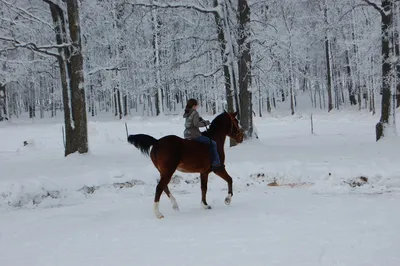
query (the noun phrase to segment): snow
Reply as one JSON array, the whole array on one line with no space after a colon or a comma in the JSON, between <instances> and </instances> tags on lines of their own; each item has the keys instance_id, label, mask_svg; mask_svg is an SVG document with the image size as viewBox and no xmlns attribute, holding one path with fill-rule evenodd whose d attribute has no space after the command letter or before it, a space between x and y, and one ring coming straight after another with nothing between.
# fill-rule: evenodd
<instances>
[{"instance_id":1,"label":"snow","mask_svg":"<svg viewBox=\"0 0 400 266\"><path fill-rule=\"evenodd\" d=\"M367 113L347 111L336 111L329 113L313 113L315 135L310 134L310 114L287 116L276 114L254 119L260 139L231 148L226 142L227 160L226 166L234 181L234 192L231 205L227 206L223 202L227 194L226 182L211 173L208 189L208 202L214 209L204 210L200 203L201 192L198 175L177 173L169 186L179 206L179 212L173 210L171 203L165 195L161 196L160 209L166 219L156 220L153 211L153 196L158 175L150 160L126 141L125 121L130 134L147 133L157 138L169 134L183 135L182 117L164 115L161 119L134 117L121 121L99 117L95 119L89 118L89 154L63 157L62 116L53 120L17 120L0 123L0 265L133 265L243 265L247 263L254 265L400 265L400 232L397 228L400 221L400 166L398 162L399 139L395 136L376 143L374 129L378 117ZM353 188L346 183L361 176L368 178L368 184ZM274 180L282 186L274 187L266 185ZM203 114L204 119L213 119Z\"/></svg>"}]
</instances>

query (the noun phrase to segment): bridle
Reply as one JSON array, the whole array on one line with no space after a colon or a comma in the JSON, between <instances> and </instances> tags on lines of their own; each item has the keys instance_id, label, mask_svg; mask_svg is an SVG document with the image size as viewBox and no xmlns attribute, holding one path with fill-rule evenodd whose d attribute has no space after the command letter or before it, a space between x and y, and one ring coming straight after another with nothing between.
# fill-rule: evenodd
<instances>
[{"instance_id":1,"label":"bridle","mask_svg":"<svg viewBox=\"0 0 400 266\"><path fill-rule=\"evenodd\" d=\"M237 124L236 124L233 118L230 113L225 111L228 115L231 120L232 124L231 123L230 135L234 138L235 138L241 134L243 135L242 129L241 131L239 127ZM233 134L234 127L236 128L237 132L236 134Z\"/></svg>"}]
</instances>

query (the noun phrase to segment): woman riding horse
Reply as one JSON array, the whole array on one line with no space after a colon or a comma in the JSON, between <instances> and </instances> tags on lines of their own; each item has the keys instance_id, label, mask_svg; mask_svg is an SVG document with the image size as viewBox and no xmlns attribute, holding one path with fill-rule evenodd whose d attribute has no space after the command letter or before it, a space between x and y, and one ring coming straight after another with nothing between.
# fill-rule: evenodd
<instances>
[{"instance_id":1,"label":"woman riding horse","mask_svg":"<svg viewBox=\"0 0 400 266\"><path fill-rule=\"evenodd\" d=\"M217 149L217 145L215 141L208 137L203 135L200 131L199 127L208 127L211 123L207 120L203 120L199 115L197 111L198 104L196 99L188 99L186 107L183 116L185 119L185 124L184 137L185 139L194 140L208 145L211 144L213 158L211 167L210 171L215 171L223 167L220 163L220 158Z\"/></svg>"},{"instance_id":2,"label":"woman riding horse","mask_svg":"<svg viewBox=\"0 0 400 266\"><path fill-rule=\"evenodd\" d=\"M228 195L225 199L225 204L229 205L233 196L232 179L223 166L215 170L210 170L210 165L212 164L209 145L197 141L186 139L173 135L164 136L158 140L151 136L144 134L128 135L128 142L132 144L144 154L150 157L154 165L158 170L160 174L160 179L156 188L154 200L153 210L157 218L164 218L163 214L159 210L159 202L162 192L165 192L170 199L174 210L179 210L178 205L176 200L169 190L168 185L173 175L176 170L187 173L200 173L201 189L202 192L201 203L204 209L211 209L207 202L206 198L208 179L208 174L212 171L226 181L228 185ZM225 160L224 145L226 136L233 138L238 143L242 143L244 136L243 132L240 128L236 117L237 113L232 113L224 112L216 117L212 122L209 129L201 134L215 141L221 164L223 165Z\"/></svg>"}]
</instances>

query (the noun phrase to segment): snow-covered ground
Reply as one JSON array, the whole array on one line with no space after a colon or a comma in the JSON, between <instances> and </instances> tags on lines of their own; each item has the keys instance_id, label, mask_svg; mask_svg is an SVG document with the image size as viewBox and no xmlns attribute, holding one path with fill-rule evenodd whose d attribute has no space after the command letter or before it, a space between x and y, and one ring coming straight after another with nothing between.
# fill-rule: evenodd
<instances>
[{"instance_id":1,"label":"snow-covered ground","mask_svg":"<svg viewBox=\"0 0 400 266\"><path fill-rule=\"evenodd\" d=\"M259 139L229 149L227 140L227 169L234 180L234 194L231 206L225 206L226 183L212 173L210 177L208 200L213 209L205 210L200 207L200 185L196 174L177 173L169 187L179 203L180 211L175 213L164 194L161 199L160 209L166 218L162 220L156 219L152 211L153 196L158 175L150 160L126 142L125 120L131 133L146 133L158 137L170 134L182 135L183 121L181 117L145 118L136 117L121 121L102 119L89 121L90 154L63 157L62 124L60 120L15 120L11 123L0 123L0 265L75 265L229 265L343 265L400 265L400 232L397 228L400 223L400 167L398 161L399 139L392 137L376 144L374 130L378 117L365 113L346 111L314 114L314 135L310 134L310 115L281 116L277 115L255 119ZM368 183L360 187L352 188L346 183L361 176L368 178ZM275 180L284 187L271 187L266 185ZM120 188L125 181L132 185ZM29 141L25 148L22 141ZM292 188L288 184L299 185Z\"/></svg>"}]
</instances>

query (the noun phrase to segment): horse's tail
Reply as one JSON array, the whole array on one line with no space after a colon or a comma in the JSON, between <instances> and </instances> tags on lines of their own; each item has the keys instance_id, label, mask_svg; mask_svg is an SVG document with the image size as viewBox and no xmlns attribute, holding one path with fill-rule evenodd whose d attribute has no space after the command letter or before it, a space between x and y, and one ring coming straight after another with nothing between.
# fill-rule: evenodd
<instances>
[{"instance_id":1,"label":"horse's tail","mask_svg":"<svg viewBox=\"0 0 400 266\"><path fill-rule=\"evenodd\" d=\"M135 135L129 135L127 139L128 142L132 144L142 152L142 154L149 156L151 146L153 146L158 140L151 136L144 134L137 134Z\"/></svg>"}]
</instances>

